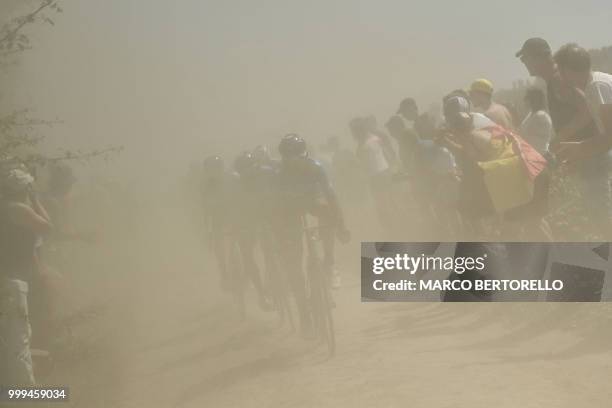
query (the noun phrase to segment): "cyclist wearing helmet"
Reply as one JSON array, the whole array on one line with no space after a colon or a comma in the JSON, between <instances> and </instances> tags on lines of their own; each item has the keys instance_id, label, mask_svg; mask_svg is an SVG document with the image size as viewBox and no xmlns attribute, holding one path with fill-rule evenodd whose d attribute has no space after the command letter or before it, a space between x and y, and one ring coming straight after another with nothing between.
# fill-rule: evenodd
<instances>
[{"instance_id":1,"label":"cyclist wearing helmet","mask_svg":"<svg viewBox=\"0 0 612 408\"><path fill-rule=\"evenodd\" d=\"M211 246L218 264L221 288L229 289L230 283L228 279L227 264L229 246L228 235L232 222L232 218L235 214L234 207L237 202L237 185L238 177L235 173L226 170L223 159L217 155L207 157L203 164L203 180L202 191L204 214L204 224L207 241Z\"/></svg>"},{"instance_id":2,"label":"cyclist wearing helmet","mask_svg":"<svg viewBox=\"0 0 612 408\"><path fill-rule=\"evenodd\" d=\"M279 152L282 158L278 176L279 202L276 220L279 240L284 246L282 253L282 260L286 270L290 272L289 281L299 307L302 330L306 330L308 326L305 292L305 283L302 268L303 250L302 246L303 228L302 220L305 215L311 215L317 218L323 243L324 257L323 262L330 275L334 264L334 243L336 235L341 242L347 242L350 238L350 234L345 225L343 215L334 190L321 164L308 156L306 142L298 135L290 134L283 137L279 145ZM340 285L336 276L334 286Z\"/></svg>"},{"instance_id":3,"label":"cyclist wearing helmet","mask_svg":"<svg viewBox=\"0 0 612 408\"><path fill-rule=\"evenodd\" d=\"M242 261L245 271L252 281L258 293L260 306L265 310L269 309L264 293L264 288L262 284L260 270L255 259L255 246L258 240L263 241L262 233L269 223L271 203L271 194L273 185L274 173L270 168L260 165L253 154L249 152L244 152L235 159L234 168L239 177L237 204L237 210L233 221ZM270 257L264 242L261 242L267 270L269 276L271 264Z\"/></svg>"},{"instance_id":4,"label":"cyclist wearing helmet","mask_svg":"<svg viewBox=\"0 0 612 408\"><path fill-rule=\"evenodd\" d=\"M278 183L284 200L286 211L293 214L302 215L309 213L320 219L324 218L330 222L333 227L332 232L336 233L341 241L348 241L350 234L345 226L343 214L340 207L334 190L325 171L320 163L308 156L306 142L299 135L289 134L282 139L279 145L279 151L282 157L278 177Z\"/></svg>"}]
</instances>

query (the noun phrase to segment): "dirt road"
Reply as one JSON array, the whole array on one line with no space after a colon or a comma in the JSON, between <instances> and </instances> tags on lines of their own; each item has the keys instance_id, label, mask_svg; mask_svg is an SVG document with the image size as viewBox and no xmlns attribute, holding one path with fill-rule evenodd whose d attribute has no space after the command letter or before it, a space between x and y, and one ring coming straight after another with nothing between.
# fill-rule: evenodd
<instances>
[{"instance_id":1,"label":"dirt road","mask_svg":"<svg viewBox=\"0 0 612 408\"><path fill-rule=\"evenodd\" d=\"M327 360L324 347L300 339L286 327L279 329L276 315L252 310L246 322L238 323L229 301L218 290L214 272L209 270L207 258L193 239L189 245L171 237L175 226L161 222L141 229L141 236L158 238L144 240L137 251L131 251L130 274L138 279L127 279L120 300L113 303L104 318L93 323L92 332L103 333L105 348L92 356L87 356L72 369L73 406L94 407L350 407L502 407L609 407L612 391L609 385L612 366L611 308L605 304L453 304L361 303L355 249L343 257L344 285L336 294L337 356ZM251 310L256 308L255 300L250 298Z\"/></svg>"}]
</instances>

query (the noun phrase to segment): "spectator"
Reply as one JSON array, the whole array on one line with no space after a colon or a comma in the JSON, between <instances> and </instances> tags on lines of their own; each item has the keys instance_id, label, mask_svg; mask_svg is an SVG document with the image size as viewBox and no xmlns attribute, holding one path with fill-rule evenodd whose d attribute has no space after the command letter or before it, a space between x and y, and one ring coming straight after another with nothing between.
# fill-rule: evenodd
<instances>
[{"instance_id":1,"label":"spectator","mask_svg":"<svg viewBox=\"0 0 612 408\"><path fill-rule=\"evenodd\" d=\"M554 131L552 125L552 121L546 110L545 94L541 89L535 88L531 88L526 91L525 100L526 104L529 108L529 112L523 121L520 128L521 134L525 139L529 143L541 154L546 154L548 150L548 145L553 135Z\"/></svg>"},{"instance_id":2,"label":"spectator","mask_svg":"<svg viewBox=\"0 0 612 408\"><path fill-rule=\"evenodd\" d=\"M605 73L591 70L591 60L588 51L581 47L575 44L568 44L564 46L555 54L554 59L558 67L560 75L564 83L576 90L574 95L579 99L578 104L586 107L588 111L581 111L584 115L575 121L581 124L587 123L592 119L595 123L597 127L597 133L604 136L606 132L603 125L602 110L602 105L612 105L612 75ZM606 145L602 150L607 151ZM574 126L573 130L581 126ZM584 105L580 104L584 101Z\"/></svg>"},{"instance_id":3,"label":"spectator","mask_svg":"<svg viewBox=\"0 0 612 408\"><path fill-rule=\"evenodd\" d=\"M412 173L415 169L415 165L417 150L418 138L413 128L407 126L404 120L398 115L393 115L387 122L385 126L390 135L396 140L399 148L399 157L404 171Z\"/></svg>"},{"instance_id":4,"label":"spectator","mask_svg":"<svg viewBox=\"0 0 612 408\"><path fill-rule=\"evenodd\" d=\"M390 166L385 156L384 151L383 143L379 136L371 132L367 119L363 118L356 118L351 121L349 125L351 132L357 143L357 156L363 167L374 181L383 177L390 170Z\"/></svg>"},{"instance_id":5,"label":"spectator","mask_svg":"<svg viewBox=\"0 0 612 408\"><path fill-rule=\"evenodd\" d=\"M87 241L90 237L76 231L69 221L68 216L69 210L71 206L73 187L76 181L72 168L66 165L60 164L56 164L49 167L49 173L48 188L43 197L45 207L54 221L55 231L53 238L56 240L80 240Z\"/></svg>"},{"instance_id":6,"label":"spectator","mask_svg":"<svg viewBox=\"0 0 612 408\"><path fill-rule=\"evenodd\" d=\"M544 39L538 38L530 38L523 45L523 46L515 55L520 58L530 75L542 79L546 84L546 98L548 105L548 109L556 135L551 142L551 149L554 149L558 145L559 141L578 141L587 139L595 134L595 126L594 122L590 122L577 131L573 137L569 140L562 140L561 130L573 120L578 114L578 110L572 97L571 88L562 81L556 64L553 58L551 49L549 45Z\"/></svg>"},{"instance_id":7,"label":"spectator","mask_svg":"<svg viewBox=\"0 0 612 408\"><path fill-rule=\"evenodd\" d=\"M385 156L383 144L379 136L371 132L371 127L369 126L367 118L355 118L349 122L349 127L353 136L357 143L356 156L362 167L369 177L369 185L381 225L388 230L394 228L398 216L393 208L393 198L390 173L391 173L391 167Z\"/></svg>"},{"instance_id":8,"label":"spectator","mask_svg":"<svg viewBox=\"0 0 612 408\"><path fill-rule=\"evenodd\" d=\"M483 114L499 125L507 129L513 129L513 123L512 116L506 107L493 101L492 98L494 90L493 85L488 79L478 79L471 84L469 95L475 111Z\"/></svg>"},{"instance_id":9,"label":"spectator","mask_svg":"<svg viewBox=\"0 0 612 408\"><path fill-rule=\"evenodd\" d=\"M353 202L362 198L366 188L358 172L359 164L355 156L354 152L343 146L338 136L332 136L327 139L326 147L331 153L331 159L332 177L334 181L337 192L342 202Z\"/></svg>"},{"instance_id":10,"label":"spectator","mask_svg":"<svg viewBox=\"0 0 612 408\"><path fill-rule=\"evenodd\" d=\"M512 122L512 123L516 129L521 122L521 120L517 106L512 102L506 101L508 102L501 102L501 106L502 105L507 109L510 114Z\"/></svg>"},{"instance_id":11,"label":"spectator","mask_svg":"<svg viewBox=\"0 0 612 408\"><path fill-rule=\"evenodd\" d=\"M414 123L417 119L419 115L419 111L416 102L413 98L409 97L402 100L396 113L398 115L402 118L407 122L408 127L413 127Z\"/></svg>"},{"instance_id":12,"label":"spectator","mask_svg":"<svg viewBox=\"0 0 612 408\"><path fill-rule=\"evenodd\" d=\"M36 247L40 235L51 230L51 221L32 189L33 177L23 168L14 168L2 177L2 197L0 204L0 357L4 378L0 378L0 383L14 385L35 385L30 345L31 339L31 329L28 311L28 294L30 285L37 277Z\"/></svg>"},{"instance_id":13,"label":"spectator","mask_svg":"<svg viewBox=\"0 0 612 408\"><path fill-rule=\"evenodd\" d=\"M461 89L456 89L444 98L444 100L454 96L465 100L469 107L470 111L469 113L471 117L472 121L472 126L476 129L481 129L497 125L496 123L482 113L476 112L471 101L469 94L465 90ZM444 118L443 124L447 125L446 119Z\"/></svg>"},{"instance_id":14,"label":"spectator","mask_svg":"<svg viewBox=\"0 0 612 408\"><path fill-rule=\"evenodd\" d=\"M367 127L368 131L372 134L376 135L380 140L384 155L391 168L396 168L398 164L397 154L391 141L388 135L383 131L379 130L377 121L375 116L370 115L362 119Z\"/></svg>"},{"instance_id":15,"label":"spectator","mask_svg":"<svg viewBox=\"0 0 612 408\"><path fill-rule=\"evenodd\" d=\"M546 214L549 183L549 179L546 169L546 161L536 150L517 135L497 125L479 128L475 126L474 119L469 101L456 93L452 93L444 98L444 114L447 128L438 138L438 142L449 149L454 155L461 172L460 210L478 231L480 222L485 217L497 214L526 231L530 228L534 234L543 234L550 238L548 227L541 217Z\"/></svg>"},{"instance_id":16,"label":"spectator","mask_svg":"<svg viewBox=\"0 0 612 408\"><path fill-rule=\"evenodd\" d=\"M588 208L594 230L608 238L612 233L612 194L609 177L610 167L610 158L608 154L610 147L610 139L603 126L602 106L612 106L612 75L591 71L591 62L589 53L583 48L575 44L567 44L559 49L554 58L558 68L562 81L572 89L572 94L579 113L573 120L560 130L561 140L571 140L575 134L587 124L594 121L596 126L595 135L590 138L579 142L562 146L558 151L558 156L561 161L568 161L576 163L583 172L581 183L583 196L587 198Z\"/></svg>"},{"instance_id":17,"label":"spectator","mask_svg":"<svg viewBox=\"0 0 612 408\"><path fill-rule=\"evenodd\" d=\"M597 127L590 113L584 92L576 88L567 80L563 79L556 59L560 61L567 77L569 67L573 66L578 71L590 73L590 59L585 67L585 54L577 50L568 53L568 49L553 57L549 44L541 38L531 38L526 41L521 49L516 54L524 64L531 75L543 79L546 83L546 89L549 112L555 132L555 136L548 146L551 152L557 154L560 161L574 161L572 179L579 192L592 230L600 235L609 236L611 229L610 217L612 213L611 196L608 173L609 169L609 160L605 148L600 147ZM577 160L583 158L587 153L593 155L587 160ZM586 144L580 143L589 140ZM595 153L599 149L599 154Z\"/></svg>"}]
</instances>

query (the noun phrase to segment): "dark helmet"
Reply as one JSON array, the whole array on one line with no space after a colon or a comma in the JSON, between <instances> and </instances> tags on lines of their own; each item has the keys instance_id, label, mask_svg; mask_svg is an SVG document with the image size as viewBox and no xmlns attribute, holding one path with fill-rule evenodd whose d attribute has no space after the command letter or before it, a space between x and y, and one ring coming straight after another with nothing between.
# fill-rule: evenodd
<instances>
[{"instance_id":1,"label":"dark helmet","mask_svg":"<svg viewBox=\"0 0 612 408\"><path fill-rule=\"evenodd\" d=\"M256 159L255 155L247 151L242 153L235 159L234 164L234 169L238 174L243 175L247 173L253 169L257 163L257 159Z\"/></svg>"},{"instance_id":2,"label":"dark helmet","mask_svg":"<svg viewBox=\"0 0 612 408\"><path fill-rule=\"evenodd\" d=\"M305 140L296 134L287 134L280 141L278 149L280 154L283 159L295 157L306 156L307 152L307 148Z\"/></svg>"},{"instance_id":3,"label":"dark helmet","mask_svg":"<svg viewBox=\"0 0 612 408\"><path fill-rule=\"evenodd\" d=\"M224 171L224 161L220 156L214 155L206 158L203 163L204 169L207 174L216 174Z\"/></svg>"}]
</instances>

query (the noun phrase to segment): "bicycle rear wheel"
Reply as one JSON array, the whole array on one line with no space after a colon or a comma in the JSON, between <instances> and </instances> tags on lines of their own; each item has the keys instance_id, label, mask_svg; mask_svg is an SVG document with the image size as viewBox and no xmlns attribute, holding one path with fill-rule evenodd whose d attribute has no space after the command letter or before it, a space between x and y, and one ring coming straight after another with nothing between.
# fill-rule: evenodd
<instances>
[{"instance_id":1,"label":"bicycle rear wheel","mask_svg":"<svg viewBox=\"0 0 612 408\"><path fill-rule=\"evenodd\" d=\"M309 276L310 296L311 310L314 328L317 336L319 340L326 343L330 357L335 354L336 347L335 328L333 316L333 302L330 287L321 264L312 254L310 256L308 272Z\"/></svg>"},{"instance_id":2,"label":"bicycle rear wheel","mask_svg":"<svg viewBox=\"0 0 612 408\"><path fill-rule=\"evenodd\" d=\"M244 320L246 318L245 289L245 282L243 274L243 266L241 260L239 247L238 247L237 243L232 243L228 256L229 256L228 263L228 271L230 275L231 292L240 320Z\"/></svg>"},{"instance_id":3,"label":"bicycle rear wheel","mask_svg":"<svg viewBox=\"0 0 612 408\"><path fill-rule=\"evenodd\" d=\"M277 253L272 243L274 239L271 231L267 229L263 229L260 233L260 250L261 250L267 275L267 286L276 311L279 317L280 327L283 327L288 320L291 330L295 331L295 325L289 299L289 286L286 276L281 273L281 268Z\"/></svg>"},{"instance_id":4,"label":"bicycle rear wheel","mask_svg":"<svg viewBox=\"0 0 612 408\"><path fill-rule=\"evenodd\" d=\"M322 326L321 328L322 334L327 344L329 355L333 356L335 355L336 347L335 328L333 316L333 302L331 292L327 286L323 286L321 299L322 301Z\"/></svg>"}]
</instances>

